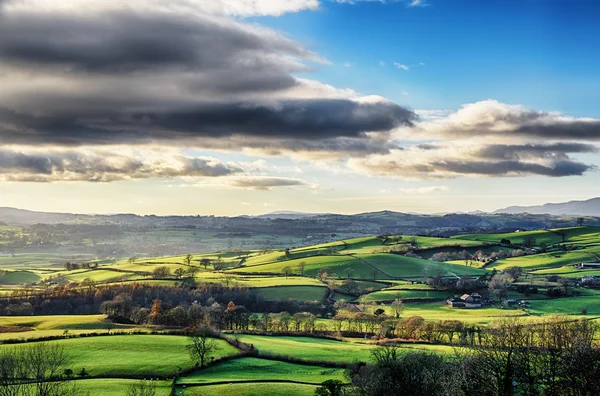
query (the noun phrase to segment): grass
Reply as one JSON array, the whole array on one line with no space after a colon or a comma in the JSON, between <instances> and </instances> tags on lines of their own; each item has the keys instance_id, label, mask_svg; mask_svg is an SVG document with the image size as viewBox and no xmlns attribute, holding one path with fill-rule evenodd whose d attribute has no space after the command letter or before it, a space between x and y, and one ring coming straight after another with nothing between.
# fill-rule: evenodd
<instances>
[{"instance_id":1,"label":"grass","mask_svg":"<svg viewBox=\"0 0 600 396\"><path fill-rule=\"evenodd\" d=\"M432 276L438 275L445 276L460 276L464 274L477 275L485 273L485 271L475 268L462 265L442 263L392 254L374 254L370 255L360 255L358 256L382 272L378 277L380 279L386 279L387 275L394 278L409 279L423 278L425 275Z\"/></svg>"},{"instance_id":2,"label":"grass","mask_svg":"<svg viewBox=\"0 0 600 396\"><path fill-rule=\"evenodd\" d=\"M175 374L180 367L185 369L193 366L186 348L188 341L185 336L157 335L115 335L109 336L79 338L51 341L64 347L69 360L69 365L75 373L84 368L92 376L148 375L168 375ZM232 354L238 351L223 340L217 340L220 349L215 353L215 358ZM5 345L0 348L6 348L11 346Z\"/></svg>"},{"instance_id":3,"label":"grass","mask_svg":"<svg viewBox=\"0 0 600 396\"><path fill-rule=\"evenodd\" d=\"M232 382L248 380L256 381L273 380L296 381L316 384L320 384L324 381L330 379L344 380L344 370L325 368L317 366L301 365L284 362L254 358L240 358L212 366L186 377L181 378L178 382L178 385L185 384L202 384L218 382Z\"/></svg>"},{"instance_id":4,"label":"grass","mask_svg":"<svg viewBox=\"0 0 600 396\"><path fill-rule=\"evenodd\" d=\"M105 315L53 315L49 316L0 316L0 326L16 326L31 327L37 330L52 330L56 329L83 330L89 330L106 328Z\"/></svg>"},{"instance_id":5,"label":"grass","mask_svg":"<svg viewBox=\"0 0 600 396\"><path fill-rule=\"evenodd\" d=\"M327 288L323 285L321 286L281 286L258 288L254 289L263 295L264 300L269 301L285 300L292 299L302 301L319 301L323 300Z\"/></svg>"},{"instance_id":6,"label":"grass","mask_svg":"<svg viewBox=\"0 0 600 396\"><path fill-rule=\"evenodd\" d=\"M508 315L525 316L526 314L520 311L509 311L498 308L478 308L470 309L450 308L445 301L437 301L435 302L409 302L405 304L405 308L401 315L404 318L412 316L420 316L427 320L433 321L448 320L459 320L465 322L484 325L494 320ZM374 310L378 308L383 308L388 315L393 315L393 311L389 305L376 305L369 310Z\"/></svg>"},{"instance_id":7,"label":"grass","mask_svg":"<svg viewBox=\"0 0 600 396\"><path fill-rule=\"evenodd\" d=\"M184 390L179 389L176 395L195 396L217 396L221 395L234 396L262 396L266 395L273 396L314 396L317 386L300 384L278 383L251 383L249 384L237 384L217 385L197 387L191 387Z\"/></svg>"},{"instance_id":8,"label":"grass","mask_svg":"<svg viewBox=\"0 0 600 396\"><path fill-rule=\"evenodd\" d=\"M549 315L558 314L575 315L580 316L584 307L587 309L587 315L600 315L600 298L597 296L579 296L575 297L570 297L553 299L535 300L529 300L532 308L526 311L539 315Z\"/></svg>"},{"instance_id":9,"label":"grass","mask_svg":"<svg viewBox=\"0 0 600 396\"><path fill-rule=\"evenodd\" d=\"M537 247L543 243L550 245L563 242L563 233L565 237L564 242L569 243L576 243L584 245L600 243L600 229L597 227L590 227L585 226L581 227L572 227L559 229L541 230L496 234L476 234L460 235L451 238L469 239L486 242L500 242L501 239L508 239L514 244L522 244L525 237L530 236L535 237Z\"/></svg>"},{"instance_id":10,"label":"grass","mask_svg":"<svg viewBox=\"0 0 600 396\"><path fill-rule=\"evenodd\" d=\"M281 355L292 356L298 359L309 360L317 360L331 362L351 363L361 361L371 361L370 351L375 347L373 345L350 343L334 340L305 337L291 337L248 335L239 335L238 338L245 343L252 344L262 353Z\"/></svg>"},{"instance_id":11,"label":"grass","mask_svg":"<svg viewBox=\"0 0 600 396\"><path fill-rule=\"evenodd\" d=\"M566 252L559 252L545 253L525 256L510 258L499 260L487 267L489 269L496 269L500 270L515 266L519 266L526 270L533 270L562 267L568 265L572 265L584 262L594 262L598 260L594 254L594 249L585 249Z\"/></svg>"},{"instance_id":12,"label":"grass","mask_svg":"<svg viewBox=\"0 0 600 396\"><path fill-rule=\"evenodd\" d=\"M404 300L419 299L445 299L452 297L451 293L444 291L418 290L386 289L361 296L359 300L363 302L368 302L391 301L397 298Z\"/></svg>"},{"instance_id":13,"label":"grass","mask_svg":"<svg viewBox=\"0 0 600 396\"><path fill-rule=\"evenodd\" d=\"M81 389L84 393L88 393L91 395L114 396L121 396L126 395L130 386L139 382L138 380L134 380L113 378L109 378L105 379L91 379L74 381L79 389ZM170 395L171 389L171 381L154 381L156 388L156 396L166 396Z\"/></svg>"},{"instance_id":14,"label":"grass","mask_svg":"<svg viewBox=\"0 0 600 396\"><path fill-rule=\"evenodd\" d=\"M0 284L9 285L14 285L30 283L39 281L41 278L40 276L32 272L28 271L10 271L0 275Z\"/></svg>"},{"instance_id":15,"label":"grass","mask_svg":"<svg viewBox=\"0 0 600 396\"><path fill-rule=\"evenodd\" d=\"M305 265L304 274L310 276L316 276L319 270L323 268L329 268L331 271L330 275L334 272L343 277L347 269L353 270L353 276L363 275L368 276L371 270L366 264L351 256L337 255L330 256L318 256L299 259L295 259L272 263L239 268L234 270L237 273L281 273L285 267L291 267L294 274L299 274L298 265L303 262Z\"/></svg>"}]
</instances>

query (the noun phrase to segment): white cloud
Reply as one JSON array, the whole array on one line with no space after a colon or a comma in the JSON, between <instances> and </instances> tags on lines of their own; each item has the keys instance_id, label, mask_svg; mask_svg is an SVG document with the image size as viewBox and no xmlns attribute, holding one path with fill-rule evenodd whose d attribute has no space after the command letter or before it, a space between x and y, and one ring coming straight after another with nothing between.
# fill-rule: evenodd
<instances>
[{"instance_id":1,"label":"white cloud","mask_svg":"<svg viewBox=\"0 0 600 396\"><path fill-rule=\"evenodd\" d=\"M407 5L409 7L424 7L430 5L424 0L408 0Z\"/></svg>"},{"instance_id":2,"label":"white cloud","mask_svg":"<svg viewBox=\"0 0 600 396\"><path fill-rule=\"evenodd\" d=\"M399 189L399 192L406 194L413 195L430 194L436 192L447 191L450 189L446 186L427 186L425 187L402 188Z\"/></svg>"},{"instance_id":3,"label":"white cloud","mask_svg":"<svg viewBox=\"0 0 600 396\"><path fill-rule=\"evenodd\" d=\"M163 11L196 14L228 15L241 17L264 16L279 16L286 13L319 9L319 0L190 0L129 0L125 2L120 0L7 0L7 7L25 10L32 10L50 12L56 11L63 12L85 13L103 11L119 11L125 9L136 11L142 10L147 11Z\"/></svg>"},{"instance_id":4,"label":"white cloud","mask_svg":"<svg viewBox=\"0 0 600 396\"><path fill-rule=\"evenodd\" d=\"M405 65L406 64L401 64L397 62L395 62L393 63L396 68L406 70L404 71L408 71L410 69L409 66Z\"/></svg>"},{"instance_id":5,"label":"white cloud","mask_svg":"<svg viewBox=\"0 0 600 396\"><path fill-rule=\"evenodd\" d=\"M379 61L378 64L380 67L384 67L388 64L384 61Z\"/></svg>"}]
</instances>

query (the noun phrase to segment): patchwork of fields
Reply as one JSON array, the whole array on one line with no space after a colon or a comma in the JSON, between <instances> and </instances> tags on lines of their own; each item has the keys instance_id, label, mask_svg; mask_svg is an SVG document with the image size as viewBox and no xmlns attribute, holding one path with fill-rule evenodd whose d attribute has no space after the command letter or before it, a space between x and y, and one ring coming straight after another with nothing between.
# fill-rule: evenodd
<instances>
[{"instance_id":1,"label":"patchwork of fields","mask_svg":"<svg viewBox=\"0 0 600 396\"><path fill-rule=\"evenodd\" d=\"M89 257L71 258L74 263L90 262L94 265L66 269L64 256L13 255L0 257L0 298L46 292L54 287L93 289L125 286L182 288L214 285L245 290L258 301L275 304L284 302L310 304L314 307L335 306L334 312L316 316L313 328L332 333L336 331L356 332L362 325L334 317L335 311L355 315L409 318L418 317L426 323L459 321L469 326L486 326L499 318L514 316L531 323L550 315L566 315L571 319L600 317L600 291L582 286L582 277L600 276L600 268L577 269L577 264L600 262L600 230L593 226L494 234L470 234L449 238L397 236L357 238L319 245L272 251L255 250L161 257L99 260ZM130 385L152 375L164 379L155 382L157 395L170 395L172 382L169 378L182 371L191 371L177 380L175 386L178 395L256 395L261 394L312 395L319 384L329 379L347 382L343 369L329 366L371 361L375 344L366 337L340 340L272 334L235 334L238 340L253 347L257 355L221 361L201 370L195 370L187 348L187 338L180 335L150 334L106 334L133 331L144 333L168 330L172 328L131 323L114 323L103 314L90 315L0 315L0 342L34 340L44 337L72 337L48 342L65 347L71 369L76 372L84 368L91 378L77 380L77 385L93 394L122 395ZM479 292L491 298L492 305L475 309L451 309L445 301L460 293L431 282L435 278L454 285L459 278L478 282L485 287ZM493 276L502 275L515 267L521 268L517 279L508 279L504 299L528 300L527 306L514 308L503 305L487 286ZM402 351L417 350L447 354L454 353L454 346L436 343L403 344ZM213 356L216 360L240 353L239 349L219 339ZM252 314L254 328L267 319L268 313ZM449 261L433 261L447 252ZM0 350L14 347L0 344ZM94 336L78 337L89 333L99 334ZM148 295L148 305L155 298ZM286 332L294 327L285 325ZM16 347L36 344L29 342Z\"/></svg>"}]
</instances>

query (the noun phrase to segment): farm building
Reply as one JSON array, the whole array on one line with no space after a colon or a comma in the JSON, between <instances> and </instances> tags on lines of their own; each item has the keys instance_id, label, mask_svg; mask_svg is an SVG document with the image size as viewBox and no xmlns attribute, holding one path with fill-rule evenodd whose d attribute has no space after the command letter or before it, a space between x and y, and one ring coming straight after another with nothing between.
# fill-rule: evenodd
<instances>
[{"instance_id":1,"label":"farm building","mask_svg":"<svg viewBox=\"0 0 600 396\"><path fill-rule=\"evenodd\" d=\"M462 299L458 298L453 298L448 300L447 301L448 305L450 305L450 307L457 308L463 308L465 307L465 303Z\"/></svg>"},{"instance_id":2,"label":"farm building","mask_svg":"<svg viewBox=\"0 0 600 396\"><path fill-rule=\"evenodd\" d=\"M589 262L587 263L581 263L576 266L578 269L595 268L600 268L600 262L589 263Z\"/></svg>"},{"instance_id":3,"label":"farm building","mask_svg":"<svg viewBox=\"0 0 600 396\"><path fill-rule=\"evenodd\" d=\"M459 298L455 298L447 300L447 302L451 307L480 308L483 304L481 295L477 293L470 294L464 294Z\"/></svg>"}]
</instances>

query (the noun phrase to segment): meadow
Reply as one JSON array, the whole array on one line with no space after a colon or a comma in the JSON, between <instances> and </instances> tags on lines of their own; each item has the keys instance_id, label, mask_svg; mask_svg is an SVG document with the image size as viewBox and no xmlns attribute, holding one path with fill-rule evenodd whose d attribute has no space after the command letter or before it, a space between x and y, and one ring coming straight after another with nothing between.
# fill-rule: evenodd
<instances>
[{"instance_id":1,"label":"meadow","mask_svg":"<svg viewBox=\"0 0 600 396\"><path fill-rule=\"evenodd\" d=\"M66 269L62 255L17 254L0 256L0 303L10 296L46 291L45 298L51 300L53 287L68 295L70 290L91 290L90 301L107 288L128 287L147 290L144 296L146 315L162 288L192 293L198 288L197 305L207 310L212 306L225 312L236 311L227 302L241 292L250 306L274 307L272 311L253 311L248 322L221 321L220 331L254 348L253 355L219 362L197 371L187 349L189 342L186 336L162 334L185 326L153 322L135 323L127 317L115 320L102 314L74 315L6 314L0 317L0 342L22 340L16 347L35 344L40 337L71 337L49 341L65 348L71 369L76 372L84 368L92 378L76 382L93 395L123 395L129 386L143 377L159 376L169 380L157 381L157 395L170 395L173 376L182 370L192 370L175 381L175 395L312 395L319 384L328 379L347 381L343 368L325 367L372 361L377 339L374 333L345 335L336 333L350 330L349 320L340 327L334 316L339 312L379 324L395 319L394 299L404 302L398 320L419 317L427 324L454 320L480 329L499 319L514 315L529 324L551 315L564 315L571 319L600 317L600 290L581 286L582 276L600 276L600 269L577 270L576 264L600 261L600 230L592 226L495 234L469 234L446 238L401 235L394 238L378 236L349 239L309 246L291 246L287 249L249 249L191 254L189 265L187 255L132 258L79 257L78 261L98 264L95 268ZM433 277L453 283L460 278L481 282L480 294L494 299L490 306L471 309L450 308L445 300L464 293L431 283ZM287 312L291 324L295 319L294 314L311 315L315 328L308 330L305 323L302 335L291 335L294 325L269 331L261 330L260 324L276 320ZM456 351L452 345L426 343L417 338L401 344L401 353L414 350L451 355ZM487 289L492 276L501 276L514 266L522 268L518 279L509 279L505 295L500 298ZM463 251L473 255L479 250L489 257L481 261L474 258L441 262L430 260L434 253ZM218 348L212 357L218 360L242 351L223 340L217 340ZM217 284L230 291L226 301L200 295ZM178 294L164 300L163 311L165 321L172 317L169 312L180 303ZM528 249L521 245L527 237L533 237L536 251L510 258L512 251ZM527 307L508 308L499 303L503 299L528 300ZM391 253L390 249L410 249L415 257ZM339 339L310 337L311 331L324 332ZM161 267L168 269L166 276L154 277L155 270ZM501 251L510 257L497 260L488 258ZM549 295L551 289L568 291L565 295ZM131 331L153 334L104 334ZM87 333L98 333L102 336L78 337ZM175 270L184 270L184 275L175 275ZM510 240L510 244L498 245L503 240ZM0 350L12 345L0 345Z\"/></svg>"}]
</instances>

